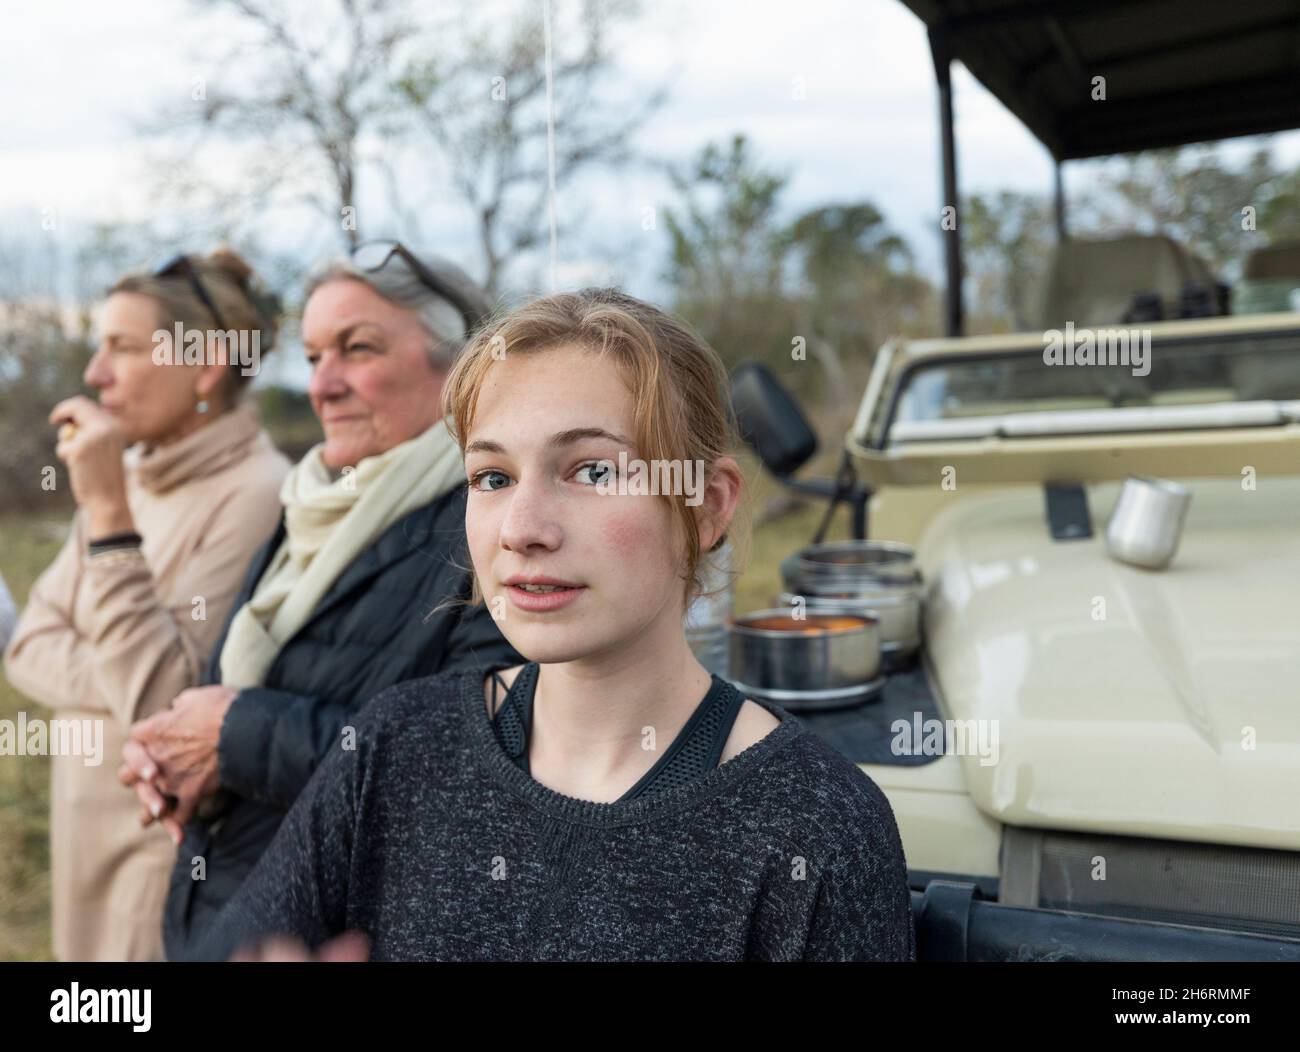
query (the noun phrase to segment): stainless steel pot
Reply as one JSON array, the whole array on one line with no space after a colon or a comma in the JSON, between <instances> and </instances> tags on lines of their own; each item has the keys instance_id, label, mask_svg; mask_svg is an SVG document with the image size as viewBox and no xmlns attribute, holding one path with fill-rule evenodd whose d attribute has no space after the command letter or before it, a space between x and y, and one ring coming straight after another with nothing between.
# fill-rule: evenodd
<instances>
[{"instance_id":1,"label":"stainless steel pot","mask_svg":"<svg viewBox=\"0 0 1300 1052\"><path fill-rule=\"evenodd\" d=\"M846 541L811 546L795 553L781 564L785 589L777 601L798 609L798 600L807 612L836 615L858 614L875 617L880 623L882 655L888 668L905 663L920 646L922 583L913 548L900 543L877 541Z\"/></svg>"},{"instance_id":2,"label":"stainless steel pot","mask_svg":"<svg viewBox=\"0 0 1300 1052\"><path fill-rule=\"evenodd\" d=\"M744 694L751 699L772 702L793 712L816 711L857 707L879 699L887 683L887 676L883 674L865 686L824 691L785 691L773 688L762 690L748 685L743 687Z\"/></svg>"},{"instance_id":3,"label":"stainless steel pot","mask_svg":"<svg viewBox=\"0 0 1300 1052\"><path fill-rule=\"evenodd\" d=\"M1183 526L1191 499L1191 490L1177 482L1142 476L1131 476L1125 480L1106 532L1106 547L1111 556L1123 562L1149 569L1163 569L1171 562L1179 546Z\"/></svg>"},{"instance_id":4,"label":"stainless steel pot","mask_svg":"<svg viewBox=\"0 0 1300 1052\"><path fill-rule=\"evenodd\" d=\"M830 614L810 613L804 618L793 618L790 610L770 609L736 618L729 628L730 657L729 662L730 678L739 686L749 686L759 690L823 692L866 688L879 676L881 661L879 622L875 618L859 614Z\"/></svg>"},{"instance_id":5,"label":"stainless steel pot","mask_svg":"<svg viewBox=\"0 0 1300 1052\"><path fill-rule=\"evenodd\" d=\"M787 591L780 594L779 601L786 608L798 608L797 600L803 599L802 607L809 615L858 615L874 617L879 623L880 645L882 655L891 666L908 658L919 648L921 628L921 605L919 596L915 591L894 595L840 595L828 596L813 594L801 595Z\"/></svg>"},{"instance_id":6,"label":"stainless steel pot","mask_svg":"<svg viewBox=\"0 0 1300 1052\"><path fill-rule=\"evenodd\" d=\"M782 563L782 574L787 587L797 584L803 587L814 581L880 581L898 584L904 584L918 579L914 550L906 545L894 542L853 540L812 545L797 552Z\"/></svg>"},{"instance_id":7,"label":"stainless steel pot","mask_svg":"<svg viewBox=\"0 0 1300 1052\"><path fill-rule=\"evenodd\" d=\"M798 578L787 584L786 590L792 593L820 599L891 599L916 596L920 594L921 578L917 575L909 579L887 580L872 578L835 580L816 578Z\"/></svg>"}]
</instances>

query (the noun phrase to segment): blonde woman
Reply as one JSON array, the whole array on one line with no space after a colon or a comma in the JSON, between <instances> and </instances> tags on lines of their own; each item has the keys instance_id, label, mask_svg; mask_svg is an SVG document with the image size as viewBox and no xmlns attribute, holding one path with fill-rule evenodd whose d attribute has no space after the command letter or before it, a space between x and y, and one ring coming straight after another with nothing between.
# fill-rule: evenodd
<instances>
[{"instance_id":1,"label":"blonde woman","mask_svg":"<svg viewBox=\"0 0 1300 1052\"><path fill-rule=\"evenodd\" d=\"M903 853L889 804L873 782L781 708L749 700L699 664L686 641L682 618L709 556L731 529L742 487L723 369L717 355L679 321L615 290L588 290L534 301L482 332L447 380L445 397L470 482L466 527L477 587L525 663L430 677L397 686L375 699L357 728L356 748L332 750L243 888L217 919L196 956L220 959L242 945L255 958L422 960L912 960L915 946ZM617 486L623 456L627 463L699 462L706 469L702 500Z\"/></svg>"},{"instance_id":2,"label":"blonde woman","mask_svg":"<svg viewBox=\"0 0 1300 1052\"><path fill-rule=\"evenodd\" d=\"M223 250L206 257L181 256L152 273L129 275L111 288L100 317L101 338L83 377L99 398L73 397L55 406L50 420L61 427L56 453L65 464L77 508L66 545L33 587L6 654L6 672L13 686L63 719L79 721L101 747L98 755L52 757L51 825L53 951L62 960L148 960L162 957L161 918L176 845L158 825L142 829L135 801L117 784L115 761L131 723L168 705L180 691L197 683L253 553L276 525L278 489L288 468L242 397L253 372L252 361L228 353L227 333L266 354L274 341L275 321L252 282L252 271L238 255ZM206 353L186 355L176 342L177 327L185 340Z\"/></svg>"}]
</instances>

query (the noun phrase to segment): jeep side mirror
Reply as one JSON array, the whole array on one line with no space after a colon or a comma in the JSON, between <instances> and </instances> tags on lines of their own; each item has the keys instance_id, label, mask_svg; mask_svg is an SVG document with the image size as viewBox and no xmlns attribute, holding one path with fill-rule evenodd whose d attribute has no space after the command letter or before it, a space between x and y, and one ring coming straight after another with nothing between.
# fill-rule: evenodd
<instances>
[{"instance_id":1,"label":"jeep side mirror","mask_svg":"<svg viewBox=\"0 0 1300 1052\"><path fill-rule=\"evenodd\" d=\"M756 361L745 361L736 367L731 376L731 400L741 437L757 454L768 471L781 478L791 475L814 455L818 447L818 440L797 404L767 367Z\"/></svg>"}]
</instances>

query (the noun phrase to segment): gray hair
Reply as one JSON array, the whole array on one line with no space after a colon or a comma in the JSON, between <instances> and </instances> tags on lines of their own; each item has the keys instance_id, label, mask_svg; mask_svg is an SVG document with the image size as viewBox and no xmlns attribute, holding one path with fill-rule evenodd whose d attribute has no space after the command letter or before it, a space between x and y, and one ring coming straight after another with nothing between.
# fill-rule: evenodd
<instances>
[{"instance_id":1,"label":"gray hair","mask_svg":"<svg viewBox=\"0 0 1300 1052\"><path fill-rule=\"evenodd\" d=\"M399 255L394 254L380 270L368 272L358 269L349 257L332 258L316 268L308 278L306 292L307 299L322 285L332 280L351 280L361 282L385 299L416 314L431 339L429 358L434 368L445 371L450 368L473 334L460 307L428 287ZM406 246L437 279L452 290L478 316L480 325L491 314L491 303L486 291L458 266L446 259Z\"/></svg>"}]
</instances>

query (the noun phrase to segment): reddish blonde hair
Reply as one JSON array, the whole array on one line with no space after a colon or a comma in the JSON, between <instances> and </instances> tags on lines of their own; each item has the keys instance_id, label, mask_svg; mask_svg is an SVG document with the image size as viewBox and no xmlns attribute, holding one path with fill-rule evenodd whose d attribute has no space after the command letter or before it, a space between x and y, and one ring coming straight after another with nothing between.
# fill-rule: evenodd
<instances>
[{"instance_id":1,"label":"reddish blonde hair","mask_svg":"<svg viewBox=\"0 0 1300 1052\"><path fill-rule=\"evenodd\" d=\"M587 288L577 292L555 294L534 300L484 325L459 358L445 381L442 406L450 428L463 452L485 376L495 361L511 355L540 353L562 346L578 346L613 357L630 389L636 409L633 436L639 456L648 461L703 461L706 479L711 478L717 458L735 453L739 440L729 395L730 380L718 354L686 324L652 305L613 288ZM659 496L669 503L686 544L685 602L703 593L699 523L684 494ZM717 549L731 534L735 568L741 564L748 531L737 527L746 510L742 500L729 527L712 548ZM475 577L473 603L482 599Z\"/></svg>"}]
</instances>

